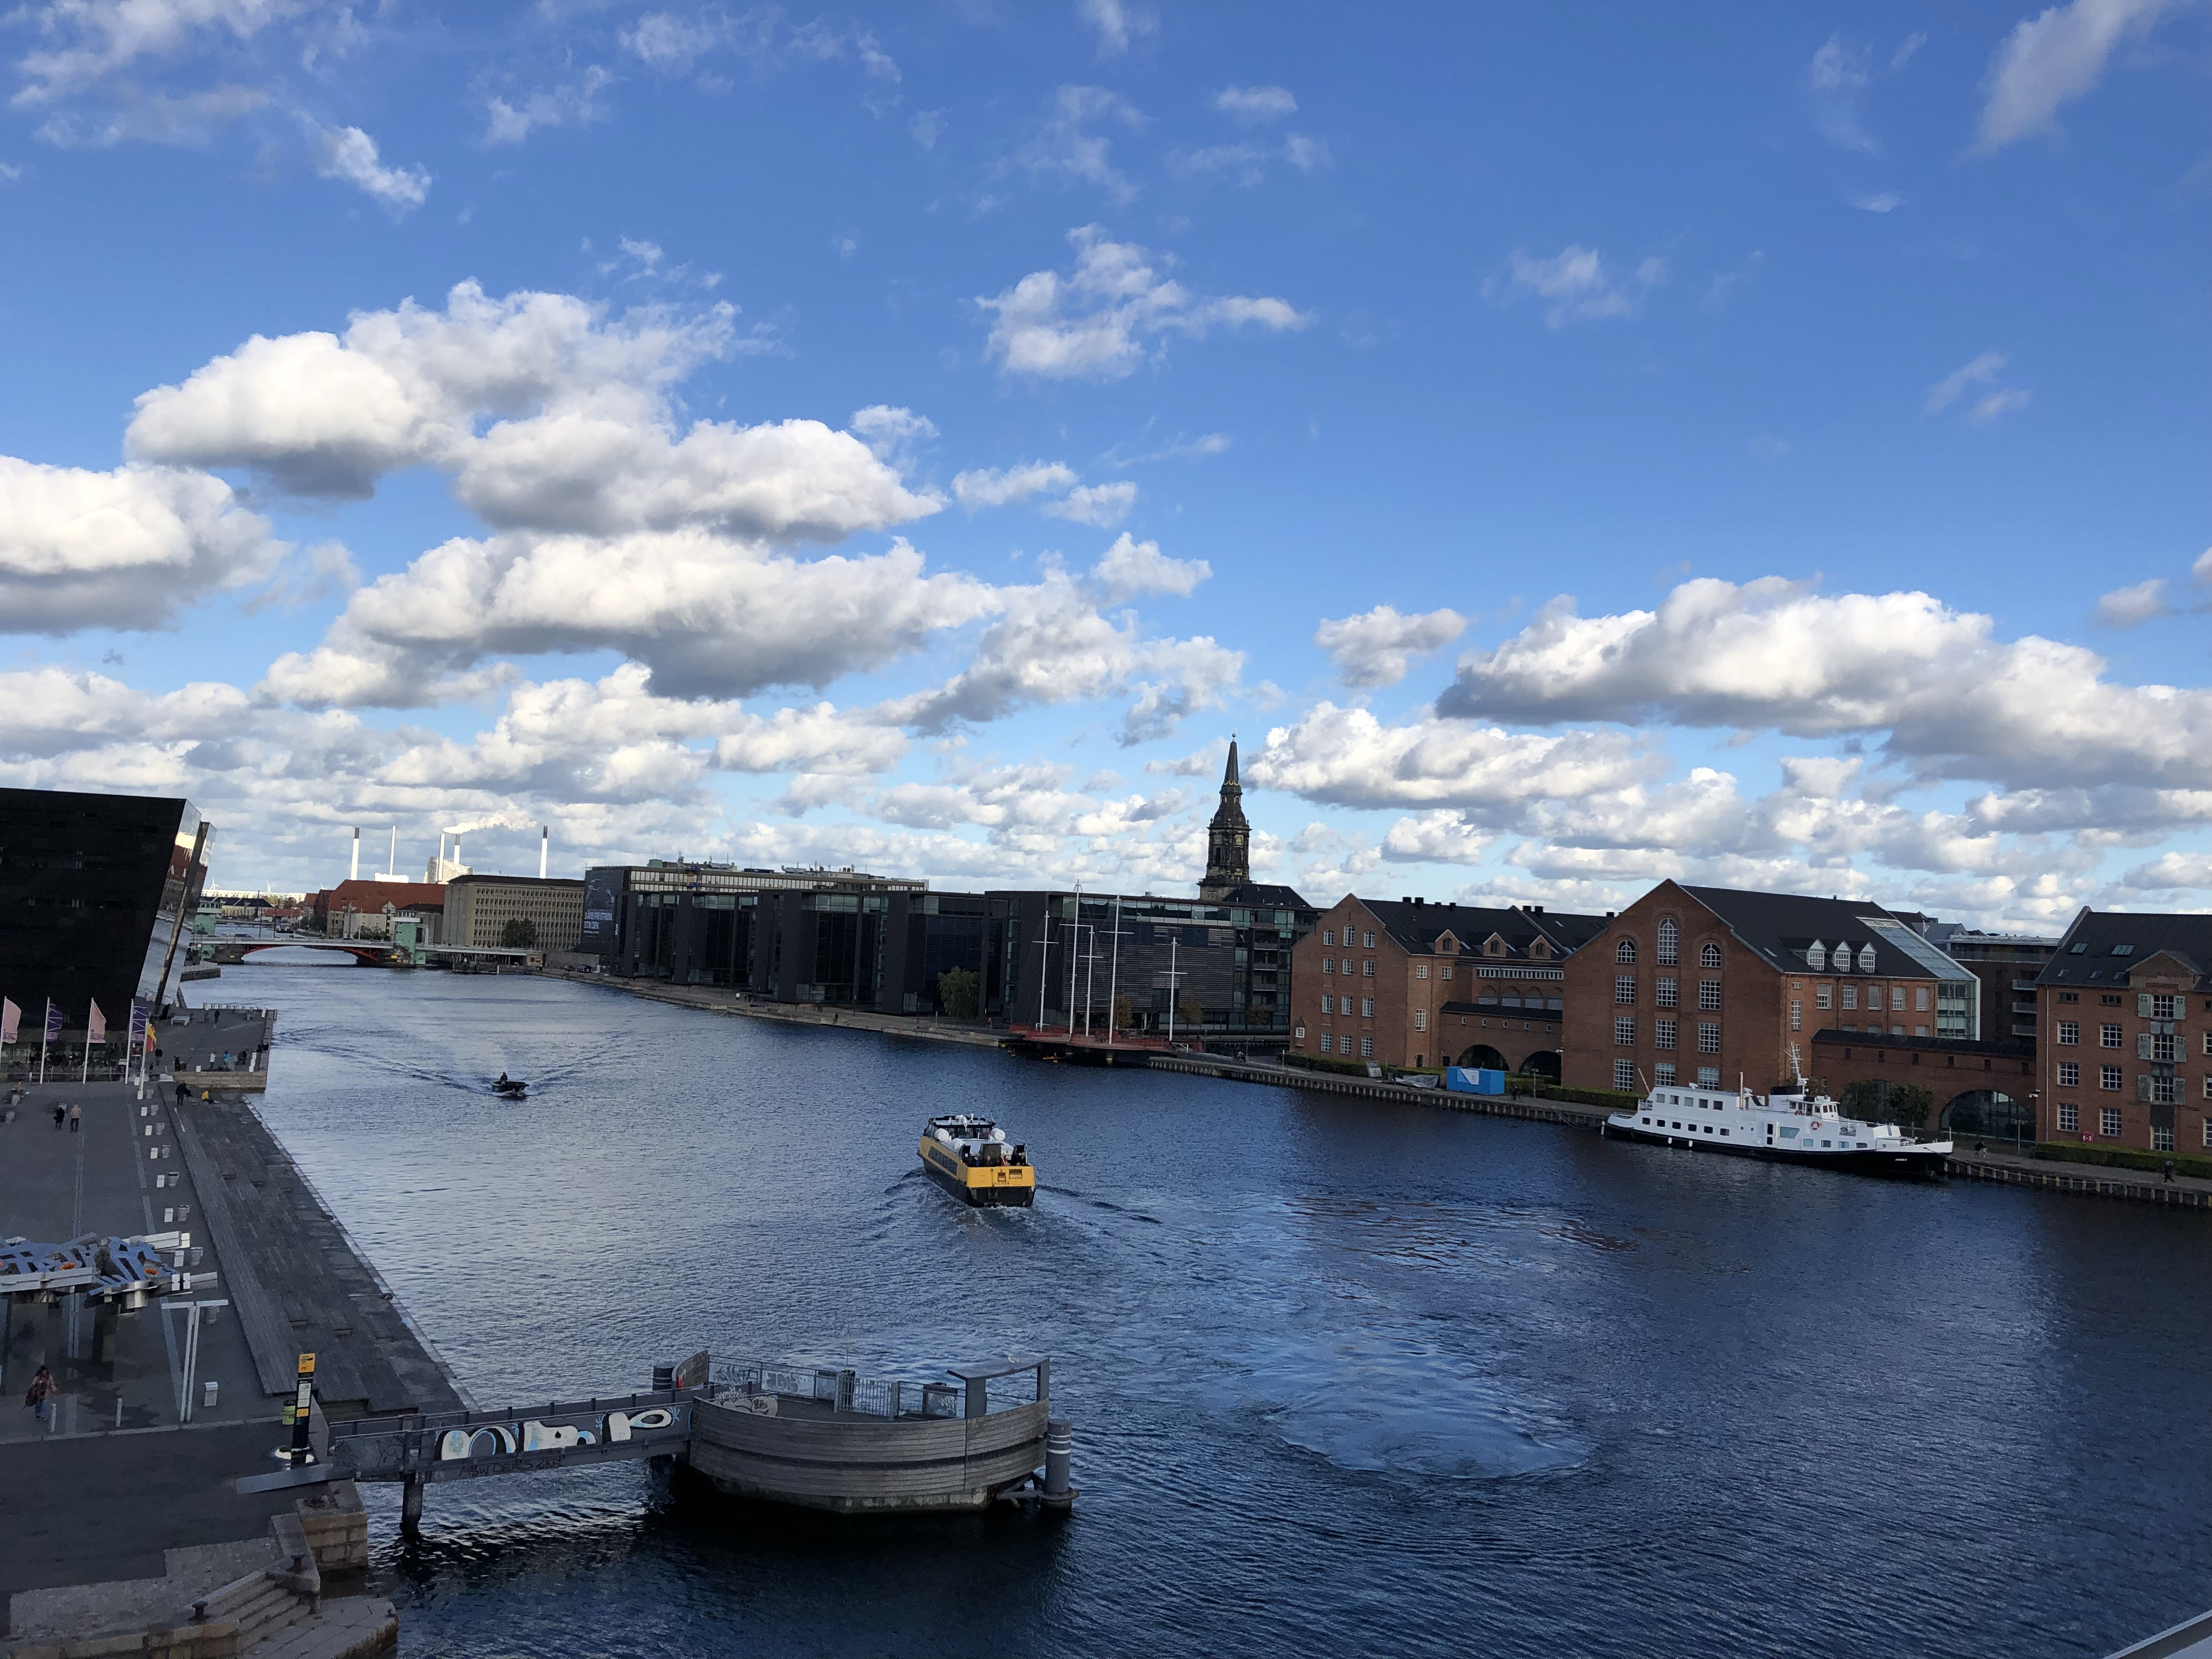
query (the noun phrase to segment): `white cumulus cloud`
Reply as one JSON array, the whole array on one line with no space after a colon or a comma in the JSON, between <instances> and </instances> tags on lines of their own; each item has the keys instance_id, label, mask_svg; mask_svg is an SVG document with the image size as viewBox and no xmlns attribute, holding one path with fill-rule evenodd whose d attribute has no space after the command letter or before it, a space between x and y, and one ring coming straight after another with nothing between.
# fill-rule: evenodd
<instances>
[{"instance_id":1,"label":"white cumulus cloud","mask_svg":"<svg viewBox=\"0 0 2212 1659\"><path fill-rule=\"evenodd\" d=\"M1548 325L1556 328L1569 321L1626 319L1638 314L1648 293L1668 280L1668 262L1656 256L1646 257L1626 279L1610 273L1597 251L1573 243L1552 258L1540 259L1517 249L1510 257L1504 298L1534 297L1542 303Z\"/></svg>"},{"instance_id":2,"label":"white cumulus cloud","mask_svg":"<svg viewBox=\"0 0 2212 1659\"><path fill-rule=\"evenodd\" d=\"M1133 506L1139 492L1137 484L1125 481L1097 485L1078 486L1058 501L1045 504L1042 509L1046 514L1103 529L1114 527L1127 516Z\"/></svg>"},{"instance_id":3,"label":"white cumulus cloud","mask_svg":"<svg viewBox=\"0 0 2212 1659\"><path fill-rule=\"evenodd\" d=\"M0 456L0 632L64 634L88 628L151 629L172 624L179 611L207 594L267 578L289 548L272 538L267 520L241 507L229 485L204 473L162 466L127 465L111 471L54 467Z\"/></svg>"},{"instance_id":4,"label":"white cumulus cloud","mask_svg":"<svg viewBox=\"0 0 2212 1659\"><path fill-rule=\"evenodd\" d=\"M1279 298L1196 295L1162 270L1170 261L1136 245L1112 241L1094 224L1068 233L1078 256L1071 276L1048 270L1034 272L1003 293L975 302L994 316L987 349L1008 372L1050 379L1121 379L1143 363L1153 342L1172 333L1196 338L1218 327L1252 325L1274 332L1298 329L1311 319Z\"/></svg>"},{"instance_id":5,"label":"white cumulus cloud","mask_svg":"<svg viewBox=\"0 0 2212 1659\"><path fill-rule=\"evenodd\" d=\"M1125 54L1135 39L1156 33L1159 26L1156 12L1136 0L1076 0L1076 15L1097 34L1098 55L1103 59Z\"/></svg>"},{"instance_id":6,"label":"white cumulus cloud","mask_svg":"<svg viewBox=\"0 0 2212 1659\"><path fill-rule=\"evenodd\" d=\"M2166 15L2182 9L2181 0L2068 0L2019 23L1999 46L1990 64L1978 134L1982 149L1995 150L2033 133L2054 130L2058 108L2087 94L2100 82L2113 53L2125 40L2144 36Z\"/></svg>"},{"instance_id":7,"label":"white cumulus cloud","mask_svg":"<svg viewBox=\"0 0 2212 1659\"><path fill-rule=\"evenodd\" d=\"M1448 608L1412 615L1402 614L1385 604L1361 615L1322 622L1314 641L1332 657L1342 684L1355 688L1394 685L1405 678L1411 656L1438 649L1459 637L1468 625L1468 618Z\"/></svg>"},{"instance_id":8,"label":"white cumulus cloud","mask_svg":"<svg viewBox=\"0 0 2212 1659\"><path fill-rule=\"evenodd\" d=\"M1285 118L1297 111L1297 99L1285 88L1273 85L1249 87L1228 86L1217 92L1211 100L1212 108L1242 125L1257 125Z\"/></svg>"},{"instance_id":9,"label":"white cumulus cloud","mask_svg":"<svg viewBox=\"0 0 2212 1659\"><path fill-rule=\"evenodd\" d=\"M431 176L423 167L398 167L383 166L376 142L359 127L321 129L316 136L319 173L323 177L351 184L364 191L398 219L422 204L431 184Z\"/></svg>"},{"instance_id":10,"label":"white cumulus cloud","mask_svg":"<svg viewBox=\"0 0 2212 1659\"><path fill-rule=\"evenodd\" d=\"M2212 785L2212 691L2163 685L2124 686L2105 678L2105 660L2082 647L2034 636L2000 642L1988 616L1955 611L1925 592L1821 596L1780 578L1740 585L1705 578L1678 586L1656 610L1583 618L1565 601L1547 605L1523 632L1491 652L1470 654L1437 707L1449 715L1539 723L1603 720L1785 732L1798 736L1875 736L1917 776L1983 780L2019 790L2109 786L2200 789Z\"/></svg>"},{"instance_id":11,"label":"white cumulus cloud","mask_svg":"<svg viewBox=\"0 0 2212 1659\"><path fill-rule=\"evenodd\" d=\"M1002 469L975 469L959 472L951 483L956 501L970 512L1004 505L1042 493L1067 489L1077 483L1079 475L1062 463L1034 462Z\"/></svg>"}]
</instances>

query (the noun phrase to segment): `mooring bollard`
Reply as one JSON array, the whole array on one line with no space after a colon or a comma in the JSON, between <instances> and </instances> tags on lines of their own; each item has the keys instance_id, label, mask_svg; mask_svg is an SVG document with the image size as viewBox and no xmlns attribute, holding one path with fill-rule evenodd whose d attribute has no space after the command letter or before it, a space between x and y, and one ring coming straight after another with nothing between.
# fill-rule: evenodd
<instances>
[{"instance_id":1,"label":"mooring bollard","mask_svg":"<svg viewBox=\"0 0 2212 1659\"><path fill-rule=\"evenodd\" d=\"M402 1528L404 1532L410 1534L419 1531L422 1510L424 1481L419 1474L409 1474L404 1481Z\"/></svg>"},{"instance_id":2,"label":"mooring bollard","mask_svg":"<svg viewBox=\"0 0 2212 1659\"><path fill-rule=\"evenodd\" d=\"M1049 1499L1066 1500L1071 1495L1072 1423L1066 1419L1052 1419L1047 1424L1045 1496Z\"/></svg>"}]
</instances>

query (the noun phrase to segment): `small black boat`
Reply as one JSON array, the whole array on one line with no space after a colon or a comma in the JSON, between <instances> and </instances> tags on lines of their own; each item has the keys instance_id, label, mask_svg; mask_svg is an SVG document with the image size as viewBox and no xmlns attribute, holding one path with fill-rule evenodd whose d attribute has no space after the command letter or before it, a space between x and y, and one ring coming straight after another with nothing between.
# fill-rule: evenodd
<instances>
[{"instance_id":1,"label":"small black boat","mask_svg":"<svg viewBox=\"0 0 2212 1659\"><path fill-rule=\"evenodd\" d=\"M494 1091L504 1098L520 1100L527 1097L527 1085L525 1080L512 1079L503 1072L491 1085Z\"/></svg>"}]
</instances>

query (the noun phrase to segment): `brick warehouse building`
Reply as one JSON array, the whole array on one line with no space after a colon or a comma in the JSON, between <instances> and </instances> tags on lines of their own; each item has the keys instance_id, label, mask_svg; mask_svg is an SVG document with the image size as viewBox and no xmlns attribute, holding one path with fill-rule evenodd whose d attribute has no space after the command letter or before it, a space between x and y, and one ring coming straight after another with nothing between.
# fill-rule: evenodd
<instances>
[{"instance_id":1,"label":"brick warehouse building","mask_svg":"<svg viewBox=\"0 0 2212 1659\"><path fill-rule=\"evenodd\" d=\"M2150 1152L2205 1152L2212 1147L2212 915L2098 913L2085 908L2076 917L2038 982L2041 1075L2038 1115L2039 1138L2053 1141L2100 1142Z\"/></svg>"},{"instance_id":2,"label":"brick warehouse building","mask_svg":"<svg viewBox=\"0 0 2212 1659\"><path fill-rule=\"evenodd\" d=\"M1407 898L1395 902L1346 896L1321 918L1292 950L1291 1051L1419 1068L1459 1063L1559 1075L1565 962L1606 924L1606 919L1528 908L1490 908Z\"/></svg>"},{"instance_id":3,"label":"brick warehouse building","mask_svg":"<svg viewBox=\"0 0 2212 1659\"><path fill-rule=\"evenodd\" d=\"M1606 922L1603 932L1565 962L1565 1080L1569 1085L1638 1091L1674 1083L1765 1090L1793 1075L1793 1064L1814 1075L1814 1047L1865 1036L1869 1051L1902 1042L1931 1052L1979 1041L1980 986L1972 974L1942 954L1905 921L1874 902L1685 886L1668 880ZM1826 1076L1832 1091L1851 1079Z\"/></svg>"}]
</instances>

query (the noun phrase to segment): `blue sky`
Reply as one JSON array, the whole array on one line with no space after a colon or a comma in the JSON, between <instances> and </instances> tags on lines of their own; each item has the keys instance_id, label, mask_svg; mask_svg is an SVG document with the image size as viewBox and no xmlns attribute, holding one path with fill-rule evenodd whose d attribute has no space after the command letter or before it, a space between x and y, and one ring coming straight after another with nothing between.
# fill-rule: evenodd
<instances>
[{"instance_id":1,"label":"blue sky","mask_svg":"<svg viewBox=\"0 0 2212 1659\"><path fill-rule=\"evenodd\" d=\"M351 827L418 868L441 828L469 824L471 864L524 869L543 822L562 866L662 854L865 866L964 885L1053 879L1176 891L1196 878L1224 739L1240 733L1261 872L1325 901L1349 889L1613 908L1658 877L1863 895L1998 926L2055 929L2080 903L2194 909L2212 889L2212 706L2201 641L2212 573L2203 463L2212 147L2202 118L2212 8L2156 0L1812 11L1150 7L1109 0L828 11L607 4L336 6L307 0L58 0L9 15L0 212L0 780L190 793L221 825L219 882L318 886L340 874Z\"/></svg>"}]
</instances>

